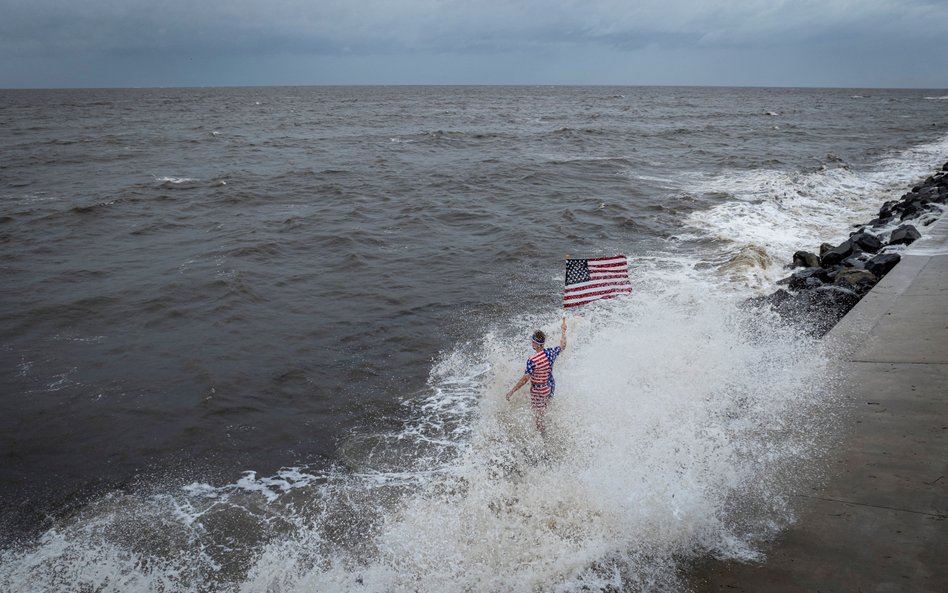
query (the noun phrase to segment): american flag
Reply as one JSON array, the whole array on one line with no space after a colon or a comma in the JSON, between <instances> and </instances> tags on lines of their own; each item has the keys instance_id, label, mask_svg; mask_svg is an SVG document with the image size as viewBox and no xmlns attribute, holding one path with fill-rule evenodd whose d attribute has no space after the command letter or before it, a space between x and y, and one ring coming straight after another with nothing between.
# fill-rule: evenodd
<instances>
[{"instance_id":1,"label":"american flag","mask_svg":"<svg viewBox=\"0 0 948 593\"><path fill-rule=\"evenodd\" d=\"M567 259L566 264L564 302L564 308L574 307L597 300L611 298L623 294L631 293L631 284L629 280L627 258L621 255L611 257L584 259Z\"/></svg>"}]
</instances>

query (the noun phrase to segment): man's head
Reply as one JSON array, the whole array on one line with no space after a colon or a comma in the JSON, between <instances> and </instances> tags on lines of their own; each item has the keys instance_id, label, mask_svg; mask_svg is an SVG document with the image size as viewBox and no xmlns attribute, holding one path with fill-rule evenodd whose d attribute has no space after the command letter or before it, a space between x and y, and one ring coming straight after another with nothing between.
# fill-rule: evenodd
<instances>
[{"instance_id":1,"label":"man's head","mask_svg":"<svg viewBox=\"0 0 948 593\"><path fill-rule=\"evenodd\" d=\"M532 343L534 350L538 351L542 349L544 345L546 337L544 331L538 330L532 335Z\"/></svg>"}]
</instances>

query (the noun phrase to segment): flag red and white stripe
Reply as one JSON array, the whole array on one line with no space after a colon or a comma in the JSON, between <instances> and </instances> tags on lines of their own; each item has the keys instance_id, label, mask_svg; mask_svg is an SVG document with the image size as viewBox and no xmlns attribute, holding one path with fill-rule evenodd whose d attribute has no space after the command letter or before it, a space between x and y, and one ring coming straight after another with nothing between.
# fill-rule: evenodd
<instances>
[{"instance_id":1,"label":"flag red and white stripe","mask_svg":"<svg viewBox=\"0 0 948 593\"><path fill-rule=\"evenodd\" d=\"M564 300L564 308L576 307L596 300L612 298L624 294L631 293L631 284L629 279L627 257L620 255L608 257L585 259L567 259L566 266Z\"/></svg>"}]
</instances>

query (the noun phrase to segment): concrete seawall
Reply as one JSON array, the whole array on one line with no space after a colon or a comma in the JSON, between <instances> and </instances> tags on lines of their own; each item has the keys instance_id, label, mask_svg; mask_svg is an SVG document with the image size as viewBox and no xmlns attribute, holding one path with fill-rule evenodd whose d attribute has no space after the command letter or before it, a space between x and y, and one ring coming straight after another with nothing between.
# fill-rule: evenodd
<instances>
[{"instance_id":1,"label":"concrete seawall","mask_svg":"<svg viewBox=\"0 0 948 593\"><path fill-rule=\"evenodd\" d=\"M845 417L841 445L830 454L827 480L811 490L799 492L799 520L765 550L766 560L757 564L713 563L705 568L694 586L698 592L765 593L801 592L840 593L948 593L948 213L925 230L925 237L905 250L902 261L825 336L840 354L845 392L853 411Z\"/></svg>"}]
</instances>

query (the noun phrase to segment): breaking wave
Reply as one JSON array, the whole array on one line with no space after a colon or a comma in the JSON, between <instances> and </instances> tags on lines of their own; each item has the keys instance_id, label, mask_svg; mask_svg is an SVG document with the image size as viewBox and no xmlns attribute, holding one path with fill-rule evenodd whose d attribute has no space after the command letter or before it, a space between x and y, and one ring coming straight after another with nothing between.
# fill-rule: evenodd
<instances>
[{"instance_id":1,"label":"breaking wave","mask_svg":"<svg viewBox=\"0 0 948 593\"><path fill-rule=\"evenodd\" d=\"M60 591L459 591L590 590L671 591L681 587L688 561L704 555L754 559L757 543L793 518L790 495L806 463L819 454L833 381L821 347L766 319L749 320L705 278L660 259L639 262L651 270L633 298L588 307L588 313L571 319L569 346L558 367L558 388L546 439L536 433L524 398L507 403L501 396L519 374L528 330L538 324L556 334L555 318L534 318L493 331L479 344L460 345L433 366L427 389L403 401L409 422L392 432L354 434L340 446L340 464L323 472L297 466L263 478L250 471L229 486L196 482L171 493L112 493L83 508L80 514L26 546L3 552L0 582L5 590Z\"/></svg>"},{"instance_id":2,"label":"breaking wave","mask_svg":"<svg viewBox=\"0 0 948 593\"><path fill-rule=\"evenodd\" d=\"M690 568L708 557L755 559L763 542L793 520L794 496L817 474L835 436L837 380L828 347L738 303L772 281L794 250L837 238L945 156L948 138L874 160L875 146L931 133L931 114L917 114L903 126L895 105L862 101L866 122L845 139L829 131L853 121L848 92L629 89L628 99L582 103L584 89L476 91L441 89L299 89L294 109L250 109L287 102L286 89L273 89L264 103L236 90L207 102L186 90L153 94L151 123L166 123L169 105L207 104L173 134L147 134L135 168L120 162L104 177L96 160L58 145L46 158L76 168L55 185L35 178L33 155L26 150L11 173L11 203L2 238L12 246L34 240L11 267L24 315L13 328L40 327L6 352L19 381L47 399L22 424L54 415L54 401L64 425L90 418L71 414L70 401L101 385L133 386L163 395L167 354L182 345L180 397L241 383L233 400L218 404L239 428L268 415L248 444L272 447L259 463L279 461L296 442L309 465L230 473L250 449L225 453L213 472L141 480L60 505L77 484L56 484L46 531L13 534L0 551L0 590L59 593L208 592L214 593L533 591L687 591ZM502 396L522 372L531 330L539 327L558 337L559 310L532 308L562 287L534 261L566 248L627 250L634 272L634 294L571 312L568 351L556 362L557 390L545 439L536 433L525 393L508 404ZM110 408L118 436L100 455L133 448L121 476L188 446L197 459L211 458L228 425L193 424L207 438L169 441L158 450L136 442L142 411L171 416L179 409L129 396L128 409ZM100 369L106 354L123 354L123 343L108 344L117 318L131 318L143 353ZM334 413L314 420L309 406L278 405L280 414L259 414L269 387L286 387L276 393L319 401ZM335 349L359 356L318 370L282 360ZM40 430L23 475L44 476L45 441L62 433ZM389 411L400 381L425 379L427 384ZM821 168L811 167L810 153L835 150L871 164L851 165L830 154ZM244 373L232 368L272 347L268 363ZM243 130L211 143L194 140L196 130ZM43 363L49 345L71 349L58 367ZM190 171L202 179L166 176L142 179L137 171ZM780 114L781 134L760 133L768 113ZM362 416L385 415L386 429L356 424ZM388 357L363 374L349 371L377 354ZM385 396L357 402L350 395L368 386ZM142 302L171 310L138 320ZM411 340L377 337L411 332L414 324L429 324ZM139 113L140 93L115 95ZM92 292L64 310L60 295ZM159 372L138 374L134 366L155 360ZM179 311L204 302L215 308L184 316ZM447 336L473 331L477 338L452 344ZM60 223L59 203L67 203L71 227ZM324 336L319 316L339 318ZM58 282L36 285L35 268ZM105 396L90 414L119 403ZM102 291L109 307L88 307ZM830 108L810 112L815 97ZM20 114L37 111L21 100ZM148 350L154 335L164 348Z\"/></svg>"},{"instance_id":3,"label":"breaking wave","mask_svg":"<svg viewBox=\"0 0 948 593\"><path fill-rule=\"evenodd\" d=\"M752 289L766 289L785 272L782 267L797 249L817 251L820 243L844 240L853 225L871 220L884 201L898 198L907 186L929 174L948 151L948 136L935 142L922 144L882 159L869 170L861 171L845 165L824 166L812 171L793 171L761 169L748 171L727 171L704 180L700 185L703 191L722 194L727 200L709 209L693 212L686 221L688 229L680 238L710 238L725 242L729 247L716 254L710 262L731 273L731 280L739 280ZM750 251L756 252L761 257L747 258Z\"/></svg>"}]
</instances>

